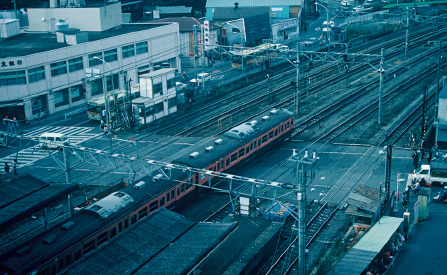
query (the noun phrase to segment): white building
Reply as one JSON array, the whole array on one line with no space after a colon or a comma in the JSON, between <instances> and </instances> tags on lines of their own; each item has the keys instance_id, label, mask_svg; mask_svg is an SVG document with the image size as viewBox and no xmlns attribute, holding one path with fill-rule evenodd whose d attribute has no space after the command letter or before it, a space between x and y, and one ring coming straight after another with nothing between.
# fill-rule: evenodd
<instances>
[{"instance_id":1,"label":"white building","mask_svg":"<svg viewBox=\"0 0 447 275\"><path fill-rule=\"evenodd\" d=\"M140 75L139 79L140 93L140 97L132 101L134 111L134 115L138 109L138 113L136 121L138 121L140 126L144 126L156 120L173 113L177 112L177 100L175 82L175 69L169 69L165 68L144 75Z\"/></svg>"},{"instance_id":2,"label":"white building","mask_svg":"<svg viewBox=\"0 0 447 275\"><path fill-rule=\"evenodd\" d=\"M119 2L100 6L91 6L83 4L69 8L65 7L42 9L28 9L30 26L28 31L17 34L12 31L3 42L3 55L0 59L0 117L5 117L30 120L38 117L43 113L52 113L85 107L88 100L94 97L104 96L103 89L103 78L87 78L85 72L87 68L100 69L106 80L107 92L125 89L126 82L132 81L131 85L138 83L138 76L152 71L161 64L180 69L179 48L179 24L156 24L152 23L138 24L121 24L121 8Z\"/></svg>"}]
</instances>

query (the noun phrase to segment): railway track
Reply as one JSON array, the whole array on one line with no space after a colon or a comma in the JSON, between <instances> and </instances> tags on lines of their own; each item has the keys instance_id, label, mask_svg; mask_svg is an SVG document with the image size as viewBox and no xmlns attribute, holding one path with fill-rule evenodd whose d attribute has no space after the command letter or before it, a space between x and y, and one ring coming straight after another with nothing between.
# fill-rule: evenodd
<instances>
[{"instance_id":1,"label":"railway track","mask_svg":"<svg viewBox=\"0 0 447 275\"><path fill-rule=\"evenodd\" d=\"M203 107L195 111L185 115L183 119L177 119L163 125L163 130L154 129L154 133L177 133L177 135L187 135L189 130L191 135L198 132L197 128L187 127L184 125L190 125L196 122L201 123L198 127L203 128L213 124L220 118L233 114L237 108L236 106L225 112L222 111L222 106L230 106L236 102L238 106L243 106L253 104L252 98L254 97L264 98L268 100L268 97L274 94L290 92L291 87L288 82L288 78L293 76L296 73L292 70L279 73L272 81L277 81L278 89L274 89L270 93L265 91L266 79L260 82L236 93L233 92L234 95L228 97L211 104L208 103ZM333 76L312 86L312 91L317 91L322 87L330 85L335 82L339 82L343 80L338 74ZM386 44L379 45L366 52L367 53L375 52L381 47L390 47L398 45L400 40L396 37L395 41L388 39ZM314 71L315 76L317 74L321 74L322 71L333 70L338 67L332 63L330 66L317 66L322 68ZM212 118L202 121L202 114L208 113L211 115L215 114ZM427 35L427 28L419 30L420 33ZM352 73L354 73L362 68L352 68ZM355 50L361 51L360 47L352 49ZM306 91L302 93L303 98L307 93ZM415 36L420 38L424 35L417 36L417 30ZM179 133L177 129L181 129L184 128ZM434 39L433 37L425 39ZM373 44L377 45L377 41ZM261 95L265 95L262 97L258 97Z\"/></svg>"}]
</instances>

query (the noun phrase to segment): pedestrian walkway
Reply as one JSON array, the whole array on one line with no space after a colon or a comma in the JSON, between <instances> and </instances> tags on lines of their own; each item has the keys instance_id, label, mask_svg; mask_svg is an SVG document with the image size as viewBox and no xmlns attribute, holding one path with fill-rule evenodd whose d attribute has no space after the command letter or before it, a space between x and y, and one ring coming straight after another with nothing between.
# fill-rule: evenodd
<instances>
[{"instance_id":1,"label":"pedestrian walkway","mask_svg":"<svg viewBox=\"0 0 447 275\"><path fill-rule=\"evenodd\" d=\"M41 149L38 145L37 138L42 134L46 132L58 133L65 134L69 139L71 145L77 145L85 141L89 140L103 134L99 133L90 133L95 127L85 127L63 126L45 126L34 129L34 130L26 133L23 137L30 139L36 139L35 144L31 147L22 150L18 152L17 157L17 167L25 166L35 162L36 161L48 156L55 151ZM8 156L0 159L0 163L8 163L12 167L13 163L16 158L16 154L12 154Z\"/></svg>"}]
</instances>

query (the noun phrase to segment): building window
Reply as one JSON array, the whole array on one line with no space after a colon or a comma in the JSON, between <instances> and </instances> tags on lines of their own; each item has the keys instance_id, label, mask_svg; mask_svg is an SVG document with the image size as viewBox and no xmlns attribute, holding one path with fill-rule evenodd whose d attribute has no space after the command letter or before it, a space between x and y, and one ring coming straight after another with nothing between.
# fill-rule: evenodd
<instances>
[{"instance_id":1,"label":"building window","mask_svg":"<svg viewBox=\"0 0 447 275\"><path fill-rule=\"evenodd\" d=\"M38 81L46 79L45 78L45 71L44 66L39 66L41 67L33 68L28 70L28 75L29 83L33 83Z\"/></svg>"},{"instance_id":2,"label":"building window","mask_svg":"<svg viewBox=\"0 0 447 275\"><path fill-rule=\"evenodd\" d=\"M158 209L158 201L156 201L152 202L149 206L149 210L151 213L156 210Z\"/></svg>"},{"instance_id":3,"label":"building window","mask_svg":"<svg viewBox=\"0 0 447 275\"><path fill-rule=\"evenodd\" d=\"M131 57L135 55L134 46L135 45L130 45L122 47L122 57L125 58Z\"/></svg>"},{"instance_id":4,"label":"building window","mask_svg":"<svg viewBox=\"0 0 447 275\"><path fill-rule=\"evenodd\" d=\"M78 85L76 86L70 87L71 98L72 102L75 102L81 100L85 98L85 91L82 85Z\"/></svg>"},{"instance_id":5,"label":"building window","mask_svg":"<svg viewBox=\"0 0 447 275\"><path fill-rule=\"evenodd\" d=\"M104 59L106 62L110 62L115 61L118 59L117 54L117 49L114 49L106 51L104 53Z\"/></svg>"},{"instance_id":6,"label":"building window","mask_svg":"<svg viewBox=\"0 0 447 275\"><path fill-rule=\"evenodd\" d=\"M157 113L162 112L164 111L163 102L159 102L161 103L158 103L154 105L154 112Z\"/></svg>"},{"instance_id":7,"label":"building window","mask_svg":"<svg viewBox=\"0 0 447 275\"><path fill-rule=\"evenodd\" d=\"M61 61L63 62L52 63L50 64L51 72L51 76L56 76L64 74L68 73L67 72L67 65L65 61Z\"/></svg>"},{"instance_id":8,"label":"building window","mask_svg":"<svg viewBox=\"0 0 447 275\"><path fill-rule=\"evenodd\" d=\"M68 66L69 72L73 72L84 69L83 68L83 58L81 57L77 57L79 58L76 58L68 60Z\"/></svg>"},{"instance_id":9,"label":"building window","mask_svg":"<svg viewBox=\"0 0 447 275\"><path fill-rule=\"evenodd\" d=\"M177 98L175 97L168 99L168 108L172 108L176 106L177 104Z\"/></svg>"},{"instance_id":10,"label":"building window","mask_svg":"<svg viewBox=\"0 0 447 275\"><path fill-rule=\"evenodd\" d=\"M167 82L167 89L174 88L175 86L175 79L168 79Z\"/></svg>"},{"instance_id":11,"label":"building window","mask_svg":"<svg viewBox=\"0 0 447 275\"><path fill-rule=\"evenodd\" d=\"M232 28L232 32L235 33L240 33L240 29L236 28Z\"/></svg>"},{"instance_id":12,"label":"building window","mask_svg":"<svg viewBox=\"0 0 447 275\"><path fill-rule=\"evenodd\" d=\"M149 52L148 51L148 46L147 41L143 41L145 42L136 43L136 53L137 55L141 54Z\"/></svg>"},{"instance_id":13,"label":"building window","mask_svg":"<svg viewBox=\"0 0 447 275\"><path fill-rule=\"evenodd\" d=\"M100 52L96 53L94 53L89 55L88 57L89 65L90 67L102 64L102 61L98 59L96 59L98 58L101 58L102 60L102 53ZM98 57L96 58L95 57L96 57Z\"/></svg>"},{"instance_id":14,"label":"building window","mask_svg":"<svg viewBox=\"0 0 447 275\"><path fill-rule=\"evenodd\" d=\"M148 215L148 211L146 207L144 208L138 212L138 219L140 220Z\"/></svg>"},{"instance_id":15,"label":"building window","mask_svg":"<svg viewBox=\"0 0 447 275\"><path fill-rule=\"evenodd\" d=\"M68 88L67 88L65 89L64 89L54 92L54 101L55 107L59 107L65 105L67 105L69 100L68 95Z\"/></svg>"},{"instance_id":16,"label":"building window","mask_svg":"<svg viewBox=\"0 0 447 275\"><path fill-rule=\"evenodd\" d=\"M6 86L13 85L26 84L26 75L24 70L20 71L16 71L12 72L0 73L0 86Z\"/></svg>"},{"instance_id":17,"label":"building window","mask_svg":"<svg viewBox=\"0 0 447 275\"><path fill-rule=\"evenodd\" d=\"M106 79L107 87L107 91L111 91L119 88L119 74L113 74L115 75L107 76Z\"/></svg>"},{"instance_id":18,"label":"building window","mask_svg":"<svg viewBox=\"0 0 447 275\"><path fill-rule=\"evenodd\" d=\"M91 95L93 96L102 94L103 92L102 78L98 79L97 79L90 82L91 90Z\"/></svg>"},{"instance_id":19,"label":"building window","mask_svg":"<svg viewBox=\"0 0 447 275\"><path fill-rule=\"evenodd\" d=\"M162 83L156 83L158 84L153 84L153 94L155 94L160 93L158 94L163 94L163 92Z\"/></svg>"}]
</instances>

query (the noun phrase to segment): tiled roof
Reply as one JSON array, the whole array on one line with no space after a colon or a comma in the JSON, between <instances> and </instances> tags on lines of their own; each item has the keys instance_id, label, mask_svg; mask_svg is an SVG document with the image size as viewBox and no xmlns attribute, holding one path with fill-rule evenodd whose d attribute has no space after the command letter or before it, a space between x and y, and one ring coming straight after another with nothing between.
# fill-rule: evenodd
<instances>
[{"instance_id":1,"label":"tiled roof","mask_svg":"<svg viewBox=\"0 0 447 275\"><path fill-rule=\"evenodd\" d=\"M362 210L370 212L375 213L379 207L379 203L380 197L379 190L365 185L359 184L355 188L349 196L346 202L350 205L358 208ZM385 197L385 194L382 195L382 201Z\"/></svg>"}]
</instances>

